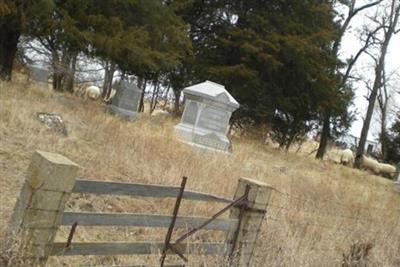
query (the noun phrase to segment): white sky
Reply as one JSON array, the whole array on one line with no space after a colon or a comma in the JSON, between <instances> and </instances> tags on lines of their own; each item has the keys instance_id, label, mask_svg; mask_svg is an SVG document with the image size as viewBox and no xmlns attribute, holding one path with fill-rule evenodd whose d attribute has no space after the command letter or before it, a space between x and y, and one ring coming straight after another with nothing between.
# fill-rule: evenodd
<instances>
[{"instance_id":1,"label":"white sky","mask_svg":"<svg viewBox=\"0 0 400 267\"><path fill-rule=\"evenodd\" d=\"M362 12L352 19L351 28L344 37L341 49L341 58L344 59L357 53L362 44L358 38L357 30L361 28L361 26L366 24L370 21L366 17L366 12ZM367 94L366 85L362 82L357 82L355 85L355 97L353 110L357 111L357 120L353 124L351 128L350 133L356 136L360 136L363 120L365 116L368 104L368 103L365 97ZM386 60L386 74L395 72L400 76L400 33L392 37ZM359 60L353 72L360 74L373 82L374 76L374 72L372 60L367 54L363 54ZM377 137L379 124L377 122L375 117L375 120L372 124L369 133L368 140L375 140ZM396 99L393 101L393 105L398 108L400 108L400 95L397 95ZM400 79L395 84L399 90ZM358 1L361 3L356 6L362 5L360 4L365 1Z\"/></svg>"}]
</instances>

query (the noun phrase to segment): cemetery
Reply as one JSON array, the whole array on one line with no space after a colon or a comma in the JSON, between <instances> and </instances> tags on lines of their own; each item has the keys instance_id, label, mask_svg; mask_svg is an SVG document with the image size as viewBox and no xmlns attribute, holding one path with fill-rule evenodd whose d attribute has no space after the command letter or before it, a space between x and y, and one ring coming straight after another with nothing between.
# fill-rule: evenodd
<instances>
[{"instance_id":1,"label":"cemetery","mask_svg":"<svg viewBox=\"0 0 400 267\"><path fill-rule=\"evenodd\" d=\"M67 0L0 0L0 267L322 267L400 267L400 34L400 0L353 0L339 1L157 0L87 1Z\"/></svg>"}]
</instances>

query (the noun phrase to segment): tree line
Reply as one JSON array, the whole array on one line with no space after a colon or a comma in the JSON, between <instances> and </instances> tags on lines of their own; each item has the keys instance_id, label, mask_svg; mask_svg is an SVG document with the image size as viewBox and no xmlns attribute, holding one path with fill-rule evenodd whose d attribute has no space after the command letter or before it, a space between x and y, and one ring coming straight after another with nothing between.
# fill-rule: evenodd
<instances>
[{"instance_id":1,"label":"tree line","mask_svg":"<svg viewBox=\"0 0 400 267\"><path fill-rule=\"evenodd\" d=\"M137 79L138 86L144 89L148 86L170 88L175 95L175 112L179 109L181 90L188 85L208 79L225 85L233 96L242 104L233 119L238 123L247 123L246 127L255 127L262 124L270 125L273 138L286 150L294 143L303 141L309 132L316 131L320 133L320 144L316 158L323 158L329 142L347 131L354 119L354 114L349 111L354 95L353 83L356 79L353 68L361 55L370 54L375 56L375 81L371 87L369 98L370 103L357 153L362 155L376 98L382 99L383 77L385 58L391 37L398 31L399 4L394 0L367 1L347 0L131 0L98 1L94 0L0 0L0 80L10 80L12 76L12 66L19 54L18 45L22 39L36 42L46 51L51 63L53 89L60 91L73 91L77 59L80 54L104 61L105 71L103 98L110 94L114 74L117 70L123 75L134 75ZM345 60L340 60L341 41L351 25L352 19L366 11L377 7L378 11L371 19L376 27L366 28L360 35L361 48L356 54ZM389 134L386 130L382 139L389 140ZM345 8L346 12L339 12L338 7Z\"/></svg>"}]
</instances>

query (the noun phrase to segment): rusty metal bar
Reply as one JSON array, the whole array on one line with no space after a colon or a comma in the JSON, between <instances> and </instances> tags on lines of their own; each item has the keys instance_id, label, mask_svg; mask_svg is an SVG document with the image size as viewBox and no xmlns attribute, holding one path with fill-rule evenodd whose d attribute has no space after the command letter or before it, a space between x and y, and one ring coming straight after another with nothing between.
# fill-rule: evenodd
<instances>
[{"instance_id":1,"label":"rusty metal bar","mask_svg":"<svg viewBox=\"0 0 400 267\"><path fill-rule=\"evenodd\" d=\"M72 226L67 240L66 247L67 248L71 247L70 246L75 232L78 224L76 221Z\"/></svg>"},{"instance_id":2,"label":"rusty metal bar","mask_svg":"<svg viewBox=\"0 0 400 267\"><path fill-rule=\"evenodd\" d=\"M198 227L193 229L180 237L175 241L175 244L177 244L188 238L190 236L210 223L222 214L228 210L232 207L237 205L241 203L246 200L247 197L245 193L244 195L236 200L230 204L226 206L221 210L215 214L208 220Z\"/></svg>"},{"instance_id":3,"label":"rusty metal bar","mask_svg":"<svg viewBox=\"0 0 400 267\"><path fill-rule=\"evenodd\" d=\"M183 260L186 262L188 262L188 260L183 254L183 253L176 248L174 247L170 244L169 244L168 248L170 249L176 254Z\"/></svg>"},{"instance_id":4,"label":"rusty metal bar","mask_svg":"<svg viewBox=\"0 0 400 267\"><path fill-rule=\"evenodd\" d=\"M163 267L166 256L167 251L170 246L170 242L172 235L173 230L174 228L180 205L183 195L187 179L187 177L183 177L182 180L180 188L176 201L173 212L173 217L172 217L170 226L169 226L165 240L164 246L160 260L160 266Z\"/></svg>"},{"instance_id":5,"label":"rusty metal bar","mask_svg":"<svg viewBox=\"0 0 400 267\"><path fill-rule=\"evenodd\" d=\"M231 251L229 255L229 262L231 262L232 258L233 255L236 248L236 245L239 234L240 229L244 213L246 211L247 207L248 197L250 189L250 185L246 185L244 196L244 200L240 207L240 210L238 218L238 224L233 236L232 241L232 246Z\"/></svg>"}]
</instances>

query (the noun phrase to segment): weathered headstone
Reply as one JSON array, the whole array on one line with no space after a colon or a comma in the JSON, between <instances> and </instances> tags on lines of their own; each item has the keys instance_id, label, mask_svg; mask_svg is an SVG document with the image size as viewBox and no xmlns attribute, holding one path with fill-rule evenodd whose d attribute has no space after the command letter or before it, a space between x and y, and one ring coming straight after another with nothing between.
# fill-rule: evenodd
<instances>
[{"instance_id":1,"label":"weathered headstone","mask_svg":"<svg viewBox=\"0 0 400 267\"><path fill-rule=\"evenodd\" d=\"M50 72L47 69L31 65L28 65L28 67L30 74L31 79L37 83L42 84L47 84L50 76Z\"/></svg>"},{"instance_id":2,"label":"weathered headstone","mask_svg":"<svg viewBox=\"0 0 400 267\"><path fill-rule=\"evenodd\" d=\"M229 93L224 86L210 81L205 82L188 87L183 90L184 96L186 100L185 107L180 123L175 126L175 132L179 139L186 143L203 148L225 152L229 150L230 142L226 135L228 130L229 122L232 112L239 108L239 104Z\"/></svg>"},{"instance_id":3,"label":"weathered headstone","mask_svg":"<svg viewBox=\"0 0 400 267\"><path fill-rule=\"evenodd\" d=\"M47 113L39 112L38 111L37 116L40 121L45 124L48 129L66 136L68 135L66 127L63 119L61 115Z\"/></svg>"},{"instance_id":4,"label":"weathered headstone","mask_svg":"<svg viewBox=\"0 0 400 267\"><path fill-rule=\"evenodd\" d=\"M121 81L114 87L118 90L115 95L111 101L111 104L107 108L108 111L113 114L129 119L134 119L136 118L142 92L135 84L125 81Z\"/></svg>"}]
</instances>

